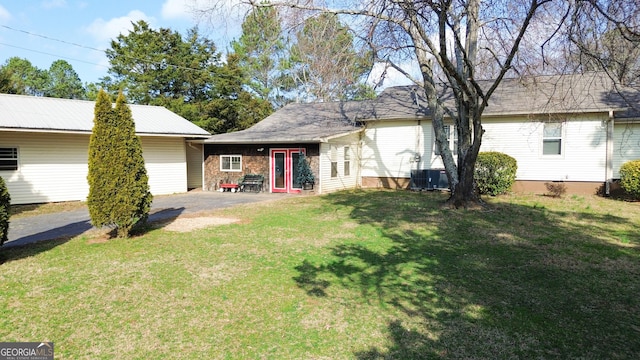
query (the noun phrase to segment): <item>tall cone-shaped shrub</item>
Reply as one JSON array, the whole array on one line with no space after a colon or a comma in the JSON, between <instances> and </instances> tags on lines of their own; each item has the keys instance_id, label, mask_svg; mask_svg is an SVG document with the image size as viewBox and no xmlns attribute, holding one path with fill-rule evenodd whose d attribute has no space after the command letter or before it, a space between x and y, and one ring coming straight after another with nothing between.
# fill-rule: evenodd
<instances>
[{"instance_id":1,"label":"tall cone-shaped shrub","mask_svg":"<svg viewBox=\"0 0 640 360\"><path fill-rule=\"evenodd\" d=\"M146 220L149 214L152 198L149 188L140 139L135 134L135 127L131 112L125 101L124 95L120 93L116 101L115 110L112 106L108 95L102 89L97 97L94 113L94 125L89 146L89 170L88 174L89 190L89 195L87 200L92 224L97 227L109 226L116 229L118 237L128 237L133 226Z\"/></svg>"}]
</instances>

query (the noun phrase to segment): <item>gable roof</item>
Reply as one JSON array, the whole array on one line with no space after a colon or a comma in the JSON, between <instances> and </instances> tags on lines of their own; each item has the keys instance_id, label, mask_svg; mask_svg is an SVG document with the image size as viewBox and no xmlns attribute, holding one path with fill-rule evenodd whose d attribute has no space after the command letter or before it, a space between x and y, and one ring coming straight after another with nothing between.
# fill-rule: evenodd
<instances>
[{"instance_id":1,"label":"gable roof","mask_svg":"<svg viewBox=\"0 0 640 360\"><path fill-rule=\"evenodd\" d=\"M584 74L509 78L504 79L492 95L483 114L484 117L493 116L560 114L606 112L613 110L619 118L637 116L640 103L640 92L636 89L620 86L616 87L606 74L593 72ZM429 117L430 113L424 93L416 86L400 86L385 89L375 101L372 116L368 120L420 118ZM446 105L453 108L454 100L451 91L441 90ZM480 87L487 90L492 83L488 81L479 81Z\"/></svg>"},{"instance_id":2,"label":"gable roof","mask_svg":"<svg viewBox=\"0 0 640 360\"><path fill-rule=\"evenodd\" d=\"M95 102L89 101L53 98L18 95L0 94L0 129L5 130L26 131L92 133ZM137 135L143 135L189 137L209 137L209 133L191 122L163 107L129 104L135 124Z\"/></svg>"},{"instance_id":3,"label":"gable roof","mask_svg":"<svg viewBox=\"0 0 640 360\"><path fill-rule=\"evenodd\" d=\"M205 143L235 144L248 143L317 143L363 129L360 124L370 121L392 120L429 119L431 114L423 91L418 86L399 86L387 88L375 100L325 103L295 103L285 106L247 130L211 136ZM585 113L607 113L612 110L617 119L640 118L640 92L636 89L624 87L614 87L613 82L604 73L588 73L575 75L542 76L504 79L489 100L489 104L483 113L484 117ZM455 104L451 91L441 88L441 93L446 105L452 108ZM479 85L486 89L492 84L488 81L480 81Z\"/></svg>"},{"instance_id":4,"label":"gable roof","mask_svg":"<svg viewBox=\"0 0 640 360\"><path fill-rule=\"evenodd\" d=\"M213 135L204 143L284 143L316 143L325 142L334 137L360 131L362 127L356 122L362 111L367 108L366 102L355 102L305 103L290 103L248 129L230 133Z\"/></svg>"}]
</instances>

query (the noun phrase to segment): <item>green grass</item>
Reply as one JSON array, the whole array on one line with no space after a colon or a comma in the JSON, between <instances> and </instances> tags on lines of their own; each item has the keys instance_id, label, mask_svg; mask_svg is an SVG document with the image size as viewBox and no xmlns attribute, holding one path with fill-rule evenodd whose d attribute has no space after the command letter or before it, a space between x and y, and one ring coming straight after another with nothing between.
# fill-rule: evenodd
<instances>
[{"instance_id":1,"label":"green grass","mask_svg":"<svg viewBox=\"0 0 640 360\"><path fill-rule=\"evenodd\" d=\"M256 205L237 207L213 214L241 218L242 222L179 234L156 228L139 237L97 242L89 236L0 250L0 341L54 341L56 358L125 359L406 359L485 358L490 359L535 358L632 359L640 357L640 204L585 196L557 199L535 196L507 196L486 199L490 205L486 211L441 210L445 194L386 191L354 191L314 197L297 197Z\"/></svg>"}]
</instances>

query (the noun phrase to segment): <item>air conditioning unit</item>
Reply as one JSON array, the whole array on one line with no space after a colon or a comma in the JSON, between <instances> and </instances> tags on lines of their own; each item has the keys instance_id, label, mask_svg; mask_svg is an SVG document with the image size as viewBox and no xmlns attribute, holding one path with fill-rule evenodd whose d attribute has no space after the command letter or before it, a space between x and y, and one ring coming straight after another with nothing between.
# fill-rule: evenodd
<instances>
[{"instance_id":1,"label":"air conditioning unit","mask_svg":"<svg viewBox=\"0 0 640 360\"><path fill-rule=\"evenodd\" d=\"M449 189L449 185L445 170L443 169L420 169L416 170L412 170L411 173L410 186L411 190L445 190Z\"/></svg>"}]
</instances>

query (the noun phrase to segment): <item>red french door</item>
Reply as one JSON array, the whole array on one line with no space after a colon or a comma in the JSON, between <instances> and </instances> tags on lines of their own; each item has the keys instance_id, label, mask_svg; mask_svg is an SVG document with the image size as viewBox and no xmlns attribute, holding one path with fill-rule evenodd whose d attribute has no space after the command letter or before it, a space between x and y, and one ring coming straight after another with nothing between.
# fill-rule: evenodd
<instances>
[{"instance_id":1,"label":"red french door","mask_svg":"<svg viewBox=\"0 0 640 360\"><path fill-rule=\"evenodd\" d=\"M282 149L270 149L270 176L271 192L292 193L299 192L303 186L295 181L296 179L298 171L298 163L301 153L305 154L307 150L300 148L286 148Z\"/></svg>"}]
</instances>

